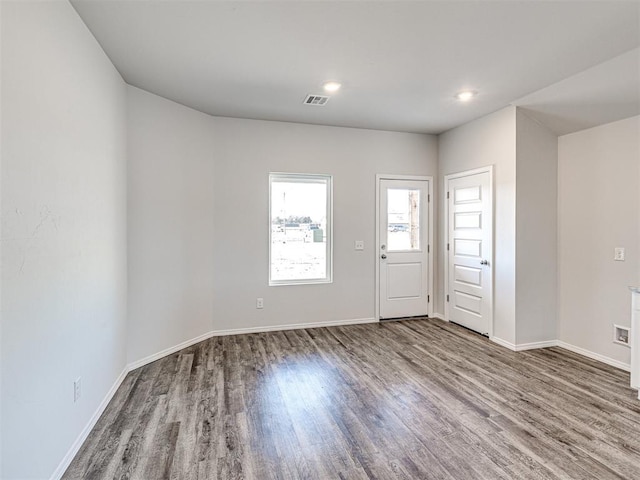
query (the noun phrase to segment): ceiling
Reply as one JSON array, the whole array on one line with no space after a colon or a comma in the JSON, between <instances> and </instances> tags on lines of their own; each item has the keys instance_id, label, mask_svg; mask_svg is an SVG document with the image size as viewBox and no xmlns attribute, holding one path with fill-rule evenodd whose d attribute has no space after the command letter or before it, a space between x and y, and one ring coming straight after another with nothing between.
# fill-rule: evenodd
<instances>
[{"instance_id":1,"label":"ceiling","mask_svg":"<svg viewBox=\"0 0 640 480\"><path fill-rule=\"evenodd\" d=\"M72 0L74 6L127 83L211 115L437 134L512 104L521 105L559 134L639 114L640 1L356 1L162 1ZM307 94L322 94L322 84L329 79L342 82L342 89L323 107L302 105ZM464 88L478 91L476 98L466 103L458 102L453 96Z\"/></svg>"},{"instance_id":2,"label":"ceiling","mask_svg":"<svg viewBox=\"0 0 640 480\"><path fill-rule=\"evenodd\" d=\"M640 47L628 52L526 96L511 103L524 108L535 118L560 136L566 134L640 114Z\"/></svg>"}]
</instances>

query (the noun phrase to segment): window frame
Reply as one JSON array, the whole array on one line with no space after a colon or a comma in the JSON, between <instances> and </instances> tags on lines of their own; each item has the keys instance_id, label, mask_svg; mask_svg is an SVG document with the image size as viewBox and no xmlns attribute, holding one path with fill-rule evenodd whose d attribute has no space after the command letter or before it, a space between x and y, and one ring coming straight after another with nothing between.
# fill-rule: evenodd
<instances>
[{"instance_id":1,"label":"window frame","mask_svg":"<svg viewBox=\"0 0 640 480\"><path fill-rule=\"evenodd\" d=\"M328 284L333 283L333 176L326 174L313 174L269 172L268 227L268 251L268 286L303 285ZM275 280L271 278L272 272L272 184L279 181L285 183L321 183L326 184L326 276L322 278L296 279Z\"/></svg>"},{"instance_id":2,"label":"window frame","mask_svg":"<svg viewBox=\"0 0 640 480\"><path fill-rule=\"evenodd\" d=\"M419 253L423 251L423 248L421 238L421 234L418 232L418 236L419 248L414 248L393 250L390 245L389 235L388 237L388 231L386 239L387 239L386 246L387 252L392 253ZM423 228L423 203L421 198L419 195L418 200L418 225L419 231ZM389 187L387 190L387 213L389 212L389 208L388 204L389 200L389 196L388 191L395 190L416 191L420 191L419 189L415 189L404 187ZM408 232L410 233L411 229L409 224ZM387 227L390 222L389 222L387 218Z\"/></svg>"}]
</instances>

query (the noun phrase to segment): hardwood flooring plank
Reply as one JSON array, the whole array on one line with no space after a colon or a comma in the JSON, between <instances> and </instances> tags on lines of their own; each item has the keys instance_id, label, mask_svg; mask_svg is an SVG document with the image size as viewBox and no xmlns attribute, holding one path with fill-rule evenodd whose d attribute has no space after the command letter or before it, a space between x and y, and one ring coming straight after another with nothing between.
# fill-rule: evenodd
<instances>
[{"instance_id":1,"label":"hardwood flooring plank","mask_svg":"<svg viewBox=\"0 0 640 480\"><path fill-rule=\"evenodd\" d=\"M171 471L173 467L173 463L176 443L180 427L179 421L160 425L154 437L149 457L153 460L147 462L143 474L136 478L153 479L167 479L171 478ZM179 468L184 468L184 465L180 465Z\"/></svg>"},{"instance_id":2,"label":"hardwood flooring plank","mask_svg":"<svg viewBox=\"0 0 640 480\"><path fill-rule=\"evenodd\" d=\"M148 457L145 452L150 451L155 432L161 424L159 420L166 415L166 396L162 395L157 397L151 397L146 403L143 411L134 427L134 431L130 438L123 453L119 460L118 466L112 478L122 480L136 478L136 472L144 469Z\"/></svg>"},{"instance_id":3,"label":"hardwood flooring plank","mask_svg":"<svg viewBox=\"0 0 640 480\"><path fill-rule=\"evenodd\" d=\"M560 348L512 352L455 324L425 318L384 323L215 337L159 360L129 374L64 475L64 479L196 480L231 479L255 480L410 479L465 480L469 479L596 480L640 478L640 403L628 386L629 374Z\"/></svg>"}]
</instances>

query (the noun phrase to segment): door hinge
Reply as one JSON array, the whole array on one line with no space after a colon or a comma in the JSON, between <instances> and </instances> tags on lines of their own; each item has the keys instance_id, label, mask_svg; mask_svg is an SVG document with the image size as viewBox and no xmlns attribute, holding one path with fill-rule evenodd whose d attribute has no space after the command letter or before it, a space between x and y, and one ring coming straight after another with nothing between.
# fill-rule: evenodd
<instances>
[{"instance_id":1,"label":"door hinge","mask_svg":"<svg viewBox=\"0 0 640 480\"><path fill-rule=\"evenodd\" d=\"M428 245L427 252L428 253L430 253L430 245Z\"/></svg>"},{"instance_id":2,"label":"door hinge","mask_svg":"<svg viewBox=\"0 0 640 480\"><path fill-rule=\"evenodd\" d=\"M450 195L448 191L446 194L446 198L449 199L449 195Z\"/></svg>"},{"instance_id":3,"label":"door hinge","mask_svg":"<svg viewBox=\"0 0 640 480\"><path fill-rule=\"evenodd\" d=\"M430 303L430 295L428 295L427 298L428 303Z\"/></svg>"},{"instance_id":4,"label":"door hinge","mask_svg":"<svg viewBox=\"0 0 640 480\"><path fill-rule=\"evenodd\" d=\"M449 251L450 247L450 245L451 244L447 243L447 251Z\"/></svg>"},{"instance_id":5,"label":"door hinge","mask_svg":"<svg viewBox=\"0 0 640 480\"><path fill-rule=\"evenodd\" d=\"M430 194L428 194L428 204L430 201Z\"/></svg>"},{"instance_id":6,"label":"door hinge","mask_svg":"<svg viewBox=\"0 0 640 480\"><path fill-rule=\"evenodd\" d=\"M449 296L447 293L446 297L446 301L449 302Z\"/></svg>"}]
</instances>

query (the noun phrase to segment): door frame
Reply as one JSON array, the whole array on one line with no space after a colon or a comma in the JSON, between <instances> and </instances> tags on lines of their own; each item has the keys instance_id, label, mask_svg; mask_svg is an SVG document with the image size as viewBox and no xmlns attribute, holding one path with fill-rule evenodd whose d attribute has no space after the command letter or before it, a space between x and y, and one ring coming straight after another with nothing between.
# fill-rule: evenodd
<instances>
[{"instance_id":1,"label":"door frame","mask_svg":"<svg viewBox=\"0 0 640 480\"><path fill-rule=\"evenodd\" d=\"M446 246L449 241L449 202L446 195L449 190L449 182L454 179L484 173L489 173L489 184L490 194L488 200L490 204L489 207L492 217L492 226L489 233L491 248L491 257L489 267L491 275L490 284L489 304L491 309L491 317L489 320L488 337L493 339L495 317L494 312L494 303L495 271L494 267L495 251L495 205L494 198L495 194L494 187L494 169L493 165L483 167L444 175L444 188L442 194L444 209L443 247L444 259L444 294L443 298L444 308L444 320L449 322L449 302L446 301L446 296L450 294L449 289L449 253Z\"/></svg>"},{"instance_id":2,"label":"door frame","mask_svg":"<svg viewBox=\"0 0 640 480\"><path fill-rule=\"evenodd\" d=\"M390 174L376 174L375 217L375 255L374 259L375 263L375 294L374 317L376 321L380 322L380 266L379 255L381 242L380 235L380 186L381 180L394 180L423 181L427 181L427 188L428 242L426 254L428 287L427 292L427 317L433 317L434 293L434 270L433 266L434 250L434 229L433 206L434 202L433 189L433 176L408 175Z\"/></svg>"}]
</instances>

